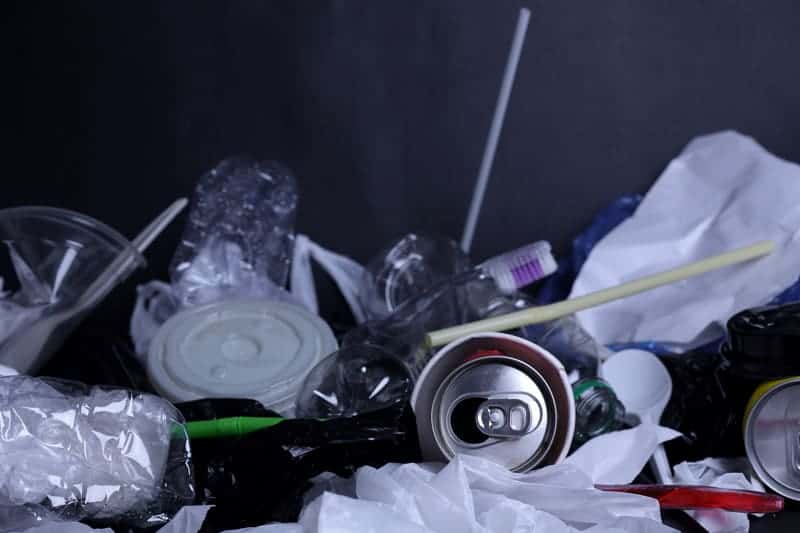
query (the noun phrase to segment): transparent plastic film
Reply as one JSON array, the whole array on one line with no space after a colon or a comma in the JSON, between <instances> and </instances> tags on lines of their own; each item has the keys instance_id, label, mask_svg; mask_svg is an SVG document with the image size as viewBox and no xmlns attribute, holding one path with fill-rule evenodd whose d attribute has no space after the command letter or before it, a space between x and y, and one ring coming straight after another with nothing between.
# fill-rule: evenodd
<instances>
[{"instance_id":1,"label":"transparent plastic film","mask_svg":"<svg viewBox=\"0 0 800 533\"><path fill-rule=\"evenodd\" d=\"M120 389L90 388L79 383L19 376L0 377L0 483L0 531L11 531L30 524L50 520L90 520L100 523L140 526L164 523L182 506L192 502L194 495L189 445L181 414L170 404L157 396Z\"/></svg>"}]
</instances>

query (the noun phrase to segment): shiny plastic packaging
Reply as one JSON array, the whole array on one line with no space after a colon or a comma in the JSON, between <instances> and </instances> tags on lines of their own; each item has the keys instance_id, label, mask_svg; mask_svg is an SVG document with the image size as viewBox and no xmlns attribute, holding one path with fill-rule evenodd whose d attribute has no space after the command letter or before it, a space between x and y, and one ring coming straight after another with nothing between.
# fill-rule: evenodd
<instances>
[{"instance_id":1,"label":"shiny plastic packaging","mask_svg":"<svg viewBox=\"0 0 800 533\"><path fill-rule=\"evenodd\" d=\"M171 404L156 396L119 389L90 388L78 383L20 376L0 377L0 531L12 531L50 520L91 520L96 523L119 524L140 527L164 523L182 506L192 502L194 495L189 446L181 415Z\"/></svg>"}]
</instances>

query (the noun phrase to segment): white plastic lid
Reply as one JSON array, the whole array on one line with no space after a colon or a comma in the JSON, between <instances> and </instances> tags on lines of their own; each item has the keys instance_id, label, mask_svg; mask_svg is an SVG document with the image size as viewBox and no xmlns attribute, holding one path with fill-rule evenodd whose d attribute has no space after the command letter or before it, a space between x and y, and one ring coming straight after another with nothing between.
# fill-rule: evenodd
<instances>
[{"instance_id":1,"label":"white plastic lid","mask_svg":"<svg viewBox=\"0 0 800 533\"><path fill-rule=\"evenodd\" d=\"M186 401L210 397L251 398L285 414L306 374L323 358L337 349L337 342L328 325L317 316L299 306L273 301L246 301L232 300L193 308L176 314L161 327L150 345L147 364L149 378L157 391L172 401Z\"/></svg>"}]
</instances>

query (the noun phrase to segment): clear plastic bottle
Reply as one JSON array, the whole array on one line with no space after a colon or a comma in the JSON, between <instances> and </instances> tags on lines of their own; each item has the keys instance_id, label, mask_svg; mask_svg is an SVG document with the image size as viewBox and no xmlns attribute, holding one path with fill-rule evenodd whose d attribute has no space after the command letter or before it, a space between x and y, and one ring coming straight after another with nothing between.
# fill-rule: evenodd
<instances>
[{"instance_id":1,"label":"clear plastic bottle","mask_svg":"<svg viewBox=\"0 0 800 533\"><path fill-rule=\"evenodd\" d=\"M239 291L243 294L266 296L277 287L282 287L286 284L293 249L295 214L298 197L296 180L287 168L275 161L259 162L245 156L225 159L200 179L195 189L187 224L171 265L171 278L180 304L184 306L212 301L233 291Z\"/></svg>"},{"instance_id":2,"label":"clear plastic bottle","mask_svg":"<svg viewBox=\"0 0 800 533\"><path fill-rule=\"evenodd\" d=\"M298 394L297 416L327 417L334 416L350 416L405 400L411 392L413 384L432 354L425 344L425 334L430 331L492 316L503 314L526 307L530 302L515 291L515 283L531 279L536 272L545 275L555 269L555 262L550 255L549 245L538 245L534 253L527 247L493 259L475 267L470 266L455 244L409 235L389 251L396 260L387 262L378 283L368 286L373 309L393 309L389 316L363 324L344 337L342 349L320 362L308 375ZM517 276L503 277L504 273L510 273L517 264L545 263L548 257L550 262ZM427 258L418 252L424 248L430 253L437 248L436 243L451 260ZM527 260L514 262L522 256L525 251ZM448 270L455 273L447 277L442 274ZM411 295L401 301L400 294ZM358 375L371 376L365 381ZM394 392L378 394L376 390ZM375 295L385 294L384 300Z\"/></svg>"},{"instance_id":3,"label":"clear plastic bottle","mask_svg":"<svg viewBox=\"0 0 800 533\"><path fill-rule=\"evenodd\" d=\"M469 300L477 300L472 307L492 304L493 299L506 296L554 272L557 267L548 242L539 241L494 257L478 265L474 265L453 240L436 236L409 234L379 254L367 265L367 277L360 292L360 299L370 319L384 318L395 312L406 302L444 284L462 287L466 290ZM446 321L451 324L459 323L459 317L447 317ZM494 316L491 312L479 310L478 316Z\"/></svg>"},{"instance_id":4,"label":"clear plastic bottle","mask_svg":"<svg viewBox=\"0 0 800 533\"><path fill-rule=\"evenodd\" d=\"M409 233L377 254L366 266L366 275L359 292L359 299L369 319L373 320L385 318L393 313L405 302L427 291L441 283L472 268L470 260L453 240L438 236Z\"/></svg>"}]
</instances>

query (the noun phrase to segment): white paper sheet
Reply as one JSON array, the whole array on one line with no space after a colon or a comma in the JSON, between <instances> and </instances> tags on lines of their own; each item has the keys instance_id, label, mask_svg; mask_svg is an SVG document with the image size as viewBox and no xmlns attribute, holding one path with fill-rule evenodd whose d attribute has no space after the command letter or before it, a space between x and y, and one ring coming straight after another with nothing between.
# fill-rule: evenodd
<instances>
[{"instance_id":1,"label":"white paper sheet","mask_svg":"<svg viewBox=\"0 0 800 533\"><path fill-rule=\"evenodd\" d=\"M633 341L664 341L696 346L720 336L726 319L738 311L765 303L796 281L800 272L800 166L777 158L748 137L729 131L696 138L671 163L652 187L633 216L622 223L596 245L578 276L570 296L574 297L629 281L767 239L775 241L778 249L769 257L720 270L578 313L580 324L603 344Z\"/></svg>"}]
</instances>

